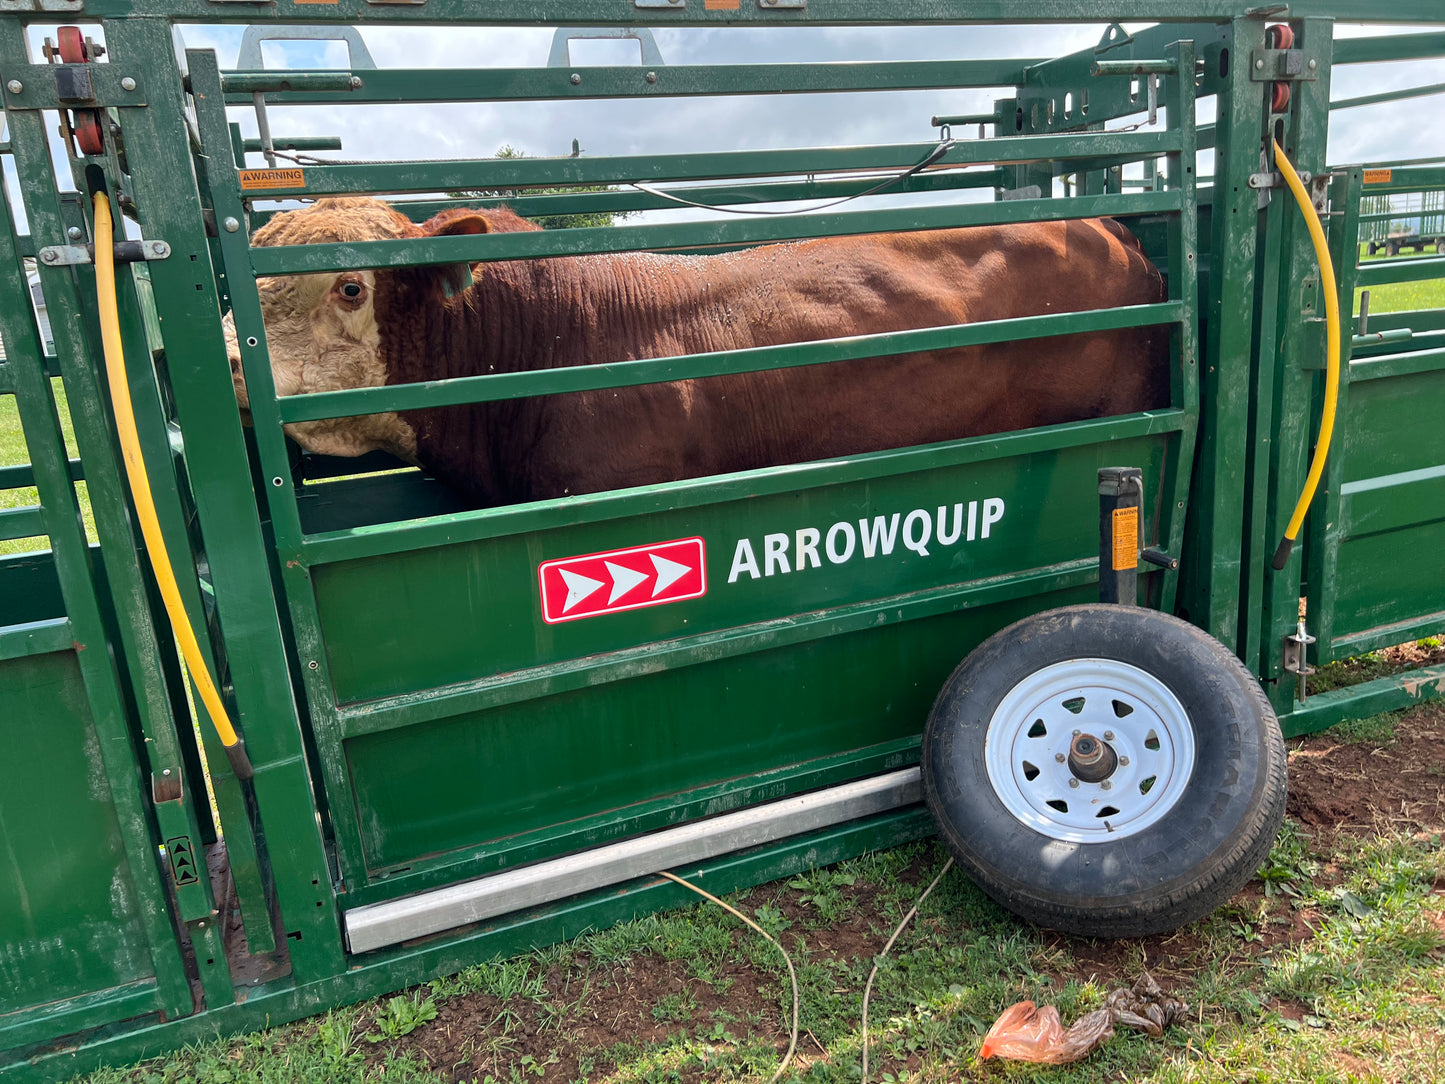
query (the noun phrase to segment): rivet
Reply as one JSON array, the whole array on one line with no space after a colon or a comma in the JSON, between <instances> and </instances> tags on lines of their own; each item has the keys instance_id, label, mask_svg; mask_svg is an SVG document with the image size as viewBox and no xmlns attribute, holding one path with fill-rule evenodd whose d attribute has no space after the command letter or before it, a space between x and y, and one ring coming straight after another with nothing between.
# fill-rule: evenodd
<instances>
[{"instance_id":1,"label":"rivet","mask_svg":"<svg viewBox=\"0 0 1445 1084\"><path fill-rule=\"evenodd\" d=\"M83 236L83 232L81 228L77 226L72 226L67 229L67 237L72 240L78 240Z\"/></svg>"},{"instance_id":2,"label":"rivet","mask_svg":"<svg viewBox=\"0 0 1445 1084\"><path fill-rule=\"evenodd\" d=\"M1257 58L1254 65L1257 70L1262 70L1265 66L1263 58Z\"/></svg>"},{"instance_id":3,"label":"rivet","mask_svg":"<svg viewBox=\"0 0 1445 1084\"><path fill-rule=\"evenodd\" d=\"M650 84L655 84L657 81L657 73L654 71L648 71L645 76L645 81Z\"/></svg>"},{"instance_id":4,"label":"rivet","mask_svg":"<svg viewBox=\"0 0 1445 1084\"><path fill-rule=\"evenodd\" d=\"M1122 766L1129 766L1129 758L1126 756L1119 756L1119 764Z\"/></svg>"},{"instance_id":5,"label":"rivet","mask_svg":"<svg viewBox=\"0 0 1445 1084\"><path fill-rule=\"evenodd\" d=\"M1101 789L1108 790L1112 788L1112 782L1106 779L1100 783Z\"/></svg>"},{"instance_id":6,"label":"rivet","mask_svg":"<svg viewBox=\"0 0 1445 1084\"><path fill-rule=\"evenodd\" d=\"M581 85L582 79L579 73L573 73L570 78L571 85Z\"/></svg>"},{"instance_id":7,"label":"rivet","mask_svg":"<svg viewBox=\"0 0 1445 1084\"><path fill-rule=\"evenodd\" d=\"M310 660L307 665L309 670L317 670L319 667L319 663L315 660Z\"/></svg>"},{"instance_id":8,"label":"rivet","mask_svg":"<svg viewBox=\"0 0 1445 1084\"><path fill-rule=\"evenodd\" d=\"M359 76L352 75L349 81L349 84L352 89L360 89L364 86L363 81Z\"/></svg>"},{"instance_id":9,"label":"rivet","mask_svg":"<svg viewBox=\"0 0 1445 1084\"><path fill-rule=\"evenodd\" d=\"M246 341L248 347L256 347L258 344L258 339L253 336L249 336Z\"/></svg>"},{"instance_id":10,"label":"rivet","mask_svg":"<svg viewBox=\"0 0 1445 1084\"><path fill-rule=\"evenodd\" d=\"M130 77L124 77L120 84L123 90L130 91L134 91L137 86L136 81Z\"/></svg>"},{"instance_id":11,"label":"rivet","mask_svg":"<svg viewBox=\"0 0 1445 1084\"><path fill-rule=\"evenodd\" d=\"M162 776L169 776L172 774L172 770L168 768L163 769Z\"/></svg>"},{"instance_id":12,"label":"rivet","mask_svg":"<svg viewBox=\"0 0 1445 1084\"><path fill-rule=\"evenodd\" d=\"M7 88L11 94L18 94L22 92L24 88L22 83L18 80L11 79L7 84Z\"/></svg>"},{"instance_id":13,"label":"rivet","mask_svg":"<svg viewBox=\"0 0 1445 1084\"><path fill-rule=\"evenodd\" d=\"M1070 788L1078 788L1080 784L1078 778L1070 778L1069 783Z\"/></svg>"},{"instance_id":14,"label":"rivet","mask_svg":"<svg viewBox=\"0 0 1445 1084\"><path fill-rule=\"evenodd\" d=\"M1067 759L1063 753L1056 753L1055 758L1056 762L1063 763Z\"/></svg>"},{"instance_id":15,"label":"rivet","mask_svg":"<svg viewBox=\"0 0 1445 1084\"><path fill-rule=\"evenodd\" d=\"M1317 69L1318 65L1318 60L1311 58L1308 62L1307 67L1312 71Z\"/></svg>"},{"instance_id":16,"label":"rivet","mask_svg":"<svg viewBox=\"0 0 1445 1084\"><path fill-rule=\"evenodd\" d=\"M240 227L239 221L233 217L227 217L223 222L223 228L228 232L237 232Z\"/></svg>"},{"instance_id":17,"label":"rivet","mask_svg":"<svg viewBox=\"0 0 1445 1084\"><path fill-rule=\"evenodd\" d=\"M272 483L274 487L281 487L284 483L283 479L278 476L272 478Z\"/></svg>"}]
</instances>

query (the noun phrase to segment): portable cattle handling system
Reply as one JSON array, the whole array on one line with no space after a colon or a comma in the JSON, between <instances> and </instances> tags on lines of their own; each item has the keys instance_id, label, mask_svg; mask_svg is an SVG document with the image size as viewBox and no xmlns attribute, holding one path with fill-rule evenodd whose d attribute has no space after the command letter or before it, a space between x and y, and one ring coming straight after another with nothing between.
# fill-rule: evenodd
<instances>
[{"instance_id":1,"label":"portable cattle handling system","mask_svg":"<svg viewBox=\"0 0 1445 1084\"><path fill-rule=\"evenodd\" d=\"M0 469L0 487L36 487L37 503L0 512L0 539L36 539L30 551L0 558L0 1077L49 1080L217 1034L289 1020L692 899L653 873L672 868L714 891L730 890L917 837L935 829L920 801L920 732L951 672L993 633L1029 615L1094 601L1091 620L1143 645L1133 657L1101 644L1013 681L999 695L1112 700L1119 734L1103 751L1078 738L1056 756L1070 788L1110 784L1123 753L1159 766L1147 781L1119 774L1118 805L1084 815L1043 802L1028 786L1041 769L1008 752L1034 735L1027 718L995 714L991 761L940 701L934 751L952 742L981 779L946 835L982 852L1027 830L1041 856L1086 853L1099 827L1091 817L1129 820L1120 835L1143 840L1157 821L1207 834L1222 803L1207 778L1222 730L1242 737L1197 691L1231 668L1258 677L1286 735L1445 692L1445 666L1306 697L1309 666L1437 632L1445 624L1445 309L1371 317L1345 326L1337 396L1327 395L1325 288L1300 206L1270 152L1272 140L1304 177L1301 193L1321 211L1346 318L1357 288L1445 277L1445 259L1357 261L1380 197L1445 188L1445 167L1428 163L1334 166L1326 148L1337 66L1445 57L1445 19L1434 0L1314 0L1263 14L1248 0L1035 0L1031 21L1110 23L1095 48L1059 58L674 66L636 28L888 24L898 10L875 0L38 0L0 12L0 57L10 163L0 231L0 393L16 405L30 463ZM692 251L827 235L1109 216L1128 224L1167 285L1167 300L1135 306L875 336L868 357L1144 325L1167 328L1172 398L1165 409L813 463L479 511L396 461L324 459L288 446L281 424L323 418L836 361L847 341L277 398L272 390L256 277L628 250ZM277 158L273 150L335 147L323 133L243 139L226 108L997 88L986 139L652 156L320 165ZM457 190L516 192L461 205L508 205L524 216L670 209L676 197L744 210L759 203L810 201L788 214L292 248L251 248L247 239L280 199L379 193L421 222ZM555 66L466 70L374 68L349 27L418 25L558 26ZM547 564L623 550L686 567L676 602L550 622L544 586ZM340 71L265 70L258 40L294 33L348 40L351 66ZM835 525L901 529L839 559L789 567L785 540ZM175 24L253 23L249 70L224 70L211 50L179 51ZM1328 398L1338 399L1325 473L1289 557L1272 566L1303 488ZM643 65L573 68L570 37L630 33L642 40ZM918 3L920 23L1020 22L1001 0ZM242 427L221 319L234 316L255 427ZM1441 24L1439 31L1337 38L1335 20ZM117 435L132 427L154 508L130 484ZM55 349L48 354L26 274L39 274ZM62 382L80 451L69 459L56 412ZM892 180L883 199L806 211ZM83 479L99 542L88 542L76 483ZM1258 697L1245 709L1261 735L1274 723ZM1386 92L1338 108L1404 99L1432 88ZM1000 682L973 653L973 685ZM1153 652L1158 672L1116 662ZM1212 100L1214 122L1196 124L1196 100ZM162 538L175 576L153 570Z\"/></svg>"}]
</instances>

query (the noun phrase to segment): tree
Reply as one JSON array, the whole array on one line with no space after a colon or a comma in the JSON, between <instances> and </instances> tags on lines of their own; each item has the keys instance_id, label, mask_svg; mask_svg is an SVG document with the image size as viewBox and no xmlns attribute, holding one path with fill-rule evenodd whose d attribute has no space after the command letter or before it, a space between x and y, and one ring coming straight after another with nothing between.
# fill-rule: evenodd
<instances>
[{"instance_id":1,"label":"tree","mask_svg":"<svg viewBox=\"0 0 1445 1084\"><path fill-rule=\"evenodd\" d=\"M506 189L470 190L447 193L453 198L492 198L515 199L523 196L553 194L574 194L616 191L616 187L603 185L531 188L524 190ZM593 212L574 214L546 215L531 219L544 229L581 228L599 226L609 226L630 216L633 212ZM507 144L499 148L494 157L500 159L519 159L525 157L525 153ZM574 155L577 145L574 140Z\"/></svg>"}]
</instances>

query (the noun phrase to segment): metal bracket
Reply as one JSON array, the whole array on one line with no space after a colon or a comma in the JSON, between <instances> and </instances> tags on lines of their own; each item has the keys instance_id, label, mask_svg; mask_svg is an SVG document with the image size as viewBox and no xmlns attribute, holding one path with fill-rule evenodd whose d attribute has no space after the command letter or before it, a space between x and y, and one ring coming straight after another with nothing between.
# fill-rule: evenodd
<instances>
[{"instance_id":1,"label":"metal bracket","mask_svg":"<svg viewBox=\"0 0 1445 1084\"><path fill-rule=\"evenodd\" d=\"M149 240L114 242L114 258L116 263L131 263L167 259L172 253L168 243L157 240ZM37 255L39 262L48 267L56 267L94 264L94 244L48 246L40 248Z\"/></svg>"},{"instance_id":2,"label":"metal bracket","mask_svg":"<svg viewBox=\"0 0 1445 1084\"><path fill-rule=\"evenodd\" d=\"M1106 28L1094 50L1097 56L1113 49L1133 44L1135 39L1121 24L1116 22L1111 24Z\"/></svg>"},{"instance_id":3,"label":"metal bracket","mask_svg":"<svg viewBox=\"0 0 1445 1084\"><path fill-rule=\"evenodd\" d=\"M620 27L561 27L555 31L549 55L548 68L569 68L573 66L570 56L570 42L577 40L635 40L640 44L642 65L650 67L666 66L651 30L644 28Z\"/></svg>"},{"instance_id":4,"label":"metal bracket","mask_svg":"<svg viewBox=\"0 0 1445 1084\"><path fill-rule=\"evenodd\" d=\"M685 9L687 0L633 0L634 6L639 9Z\"/></svg>"},{"instance_id":5,"label":"metal bracket","mask_svg":"<svg viewBox=\"0 0 1445 1084\"><path fill-rule=\"evenodd\" d=\"M1316 668L1306 662L1306 646L1316 642L1316 638L1308 634L1304 620L1300 620L1297 631L1283 638L1283 656L1282 667L1285 672L1298 675L1297 700L1303 704L1307 697L1307 678L1316 672Z\"/></svg>"},{"instance_id":6,"label":"metal bracket","mask_svg":"<svg viewBox=\"0 0 1445 1084\"><path fill-rule=\"evenodd\" d=\"M1318 77L1319 60L1312 57L1307 58L1302 50L1294 49L1281 50L1260 48L1252 51L1249 71L1251 82L1316 81Z\"/></svg>"},{"instance_id":7,"label":"metal bracket","mask_svg":"<svg viewBox=\"0 0 1445 1084\"><path fill-rule=\"evenodd\" d=\"M347 46L350 70L373 70L377 67L373 58L358 31L354 27L318 25L281 26L250 25L245 29L238 53L236 70L262 70L266 68L262 52L262 41L339 41Z\"/></svg>"},{"instance_id":8,"label":"metal bracket","mask_svg":"<svg viewBox=\"0 0 1445 1084\"><path fill-rule=\"evenodd\" d=\"M806 9L808 0L758 0L758 8L765 10L775 10L790 9L795 10Z\"/></svg>"}]
</instances>

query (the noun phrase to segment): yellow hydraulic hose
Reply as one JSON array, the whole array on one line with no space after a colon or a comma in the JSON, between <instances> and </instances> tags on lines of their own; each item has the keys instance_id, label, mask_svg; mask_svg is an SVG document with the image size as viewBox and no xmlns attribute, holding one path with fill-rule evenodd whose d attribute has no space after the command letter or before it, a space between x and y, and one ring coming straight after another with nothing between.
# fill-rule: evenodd
<instances>
[{"instance_id":1,"label":"yellow hydraulic hose","mask_svg":"<svg viewBox=\"0 0 1445 1084\"><path fill-rule=\"evenodd\" d=\"M94 259L103 350L110 393L128 481L147 550L178 647L238 778L249 779L254 774L243 743L233 726L201 652L182 601L160 528L148 476L139 441L126 376L117 305L113 242L114 227L109 201L104 192L94 194L95 250Z\"/></svg>"},{"instance_id":2,"label":"yellow hydraulic hose","mask_svg":"<svg viewBox=\"0 0 1445 1084\"><path fill-rule=\"evenodd\" d=\"M1287 561L1322 475L1331 442L1336 415L1340 377L1341 330L1337 285L1325 235L1318 216L1301 179L1276 140L1273 144L1275 162L1303 213L1319 264L1326 317L1327 355L1324 402L1317 442L1305 483L1273 560L1273 569L1282 569Z\"/></svg>"}]
</instances>

